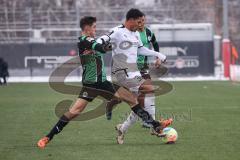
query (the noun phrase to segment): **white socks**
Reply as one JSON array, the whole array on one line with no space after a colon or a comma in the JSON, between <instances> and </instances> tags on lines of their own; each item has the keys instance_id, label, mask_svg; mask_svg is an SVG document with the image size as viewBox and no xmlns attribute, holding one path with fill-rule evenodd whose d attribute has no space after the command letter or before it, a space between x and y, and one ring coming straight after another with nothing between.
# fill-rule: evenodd
<instances>
[{"instance_id":1,"label":"white socks","mask_svg":"<svg viewBox=\"0 0 240 160\"><path fill-rule=\"evenodd\" d=\"M144 100L144 110L148 112L153 118L155 121L155 98L154 94L150 93L152 94L146 94Z\"/></svg>"},{"instance_id":2,"label":"white socks","mask_svg":"<svg viewBox=\"0 0 240 160\"><path fill-rule=\"evenodd\" d=\"M155 121L155 98L154 94L146 94L144 100L144 110L148 112L153 118ZM138 117L134 112L131 112L127 119L127 120L124 121L121 127L121 131L124 133L126 133L129 127L131 126L137 121Z\"/></svg>"},{"instance_id":3,"label":"white socks","mask_svg":"<svg viewBox=\"0 0 240 160\"><path fill-rule=\"evenodd\" d=\"M130 114L127 119L127 120L124 121L121 127L121 131L124 133L126 133L129 127L132 125L137 121L138 117L132 110Z\"/></svg>"}]
</instances>

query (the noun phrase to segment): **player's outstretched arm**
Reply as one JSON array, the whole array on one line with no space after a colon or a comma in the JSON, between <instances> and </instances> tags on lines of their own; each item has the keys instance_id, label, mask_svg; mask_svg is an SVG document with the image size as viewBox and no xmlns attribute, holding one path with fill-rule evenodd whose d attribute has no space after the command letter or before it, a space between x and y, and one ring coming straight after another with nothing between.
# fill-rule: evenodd
<instances>
[{"instance_id":1,"label":"player's outstretched arm","mask_svg":"<svg viewBox=\"0 0 240 160\"><path fill-rule=\"evenodd\" d=\"M138 48L138 54L146 56L155 56L159 58L162 62L165 62L166 60L166 56L163 54L159 52L154 51L147 48L147 47L142 46Z\"/></svg>"},{"instance_id":2,"label":"player's outstretched arm","mask_svg":"<svg viewBox=\"0 0 240 160\"><path fill-rule=\"evenodd\" d=\"M106 53L106 52L111 50L112 48L110 43L99 43L94 39L90 37L86 37L85 39L80 41L79 43L78 41L78 46L79 52L80 54L84 54L86 50L94 50L102 53Z\"/></svg>"}]
</instances>

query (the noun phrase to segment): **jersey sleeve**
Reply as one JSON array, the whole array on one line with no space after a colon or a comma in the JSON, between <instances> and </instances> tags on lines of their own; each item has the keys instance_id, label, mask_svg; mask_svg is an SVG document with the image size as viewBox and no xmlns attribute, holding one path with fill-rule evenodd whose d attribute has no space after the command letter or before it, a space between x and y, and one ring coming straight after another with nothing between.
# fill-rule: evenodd
<instances>
[{"instance_id":1,"label":"jersey sleeve","mask_svg":"<svg viewBox=\"0 0 240 160\"><path fill-rule=\"evenodd\" d=\"M89 37L85 37L85 38L79 41L78 43L79 55L83 54L85 52L83 51L90 50L94 50L102 53L106 53L106 51L104 45L99 43L93 38Z\"/></svg>"},{"instance_id":2,"label":"jersey sleeve","mask_svg":"<svg viewBox=\"0 0 240 160\"><path fill-rule=\"evenodd\" d=\"M136 32L138 41L138 48L140 48L144 46L141 40L140 33L138 32Z\"/></svg>"},{"instance_id":3,"label":"jersey sleeve","mask_svg":"<svg viewBox=\"0 0 240 160\"><path fill-rule=\"evenodd\" d=\"M140 47L138 50L138 54L146 56L154 56L158 57L161 61L165 61L166 60L166 56L164 54L151 50L146 47L142 46L144 47Z\"/></svg>"},{"instance_id":4,"label":"jersey sleeve","mask_svg":"<svg viewBox=\"0 0 240 160\"><path fill-rule=\"evenodd\" d=\"M150 41L153 47L154 51L159 52L159 46L156 39L155 34L148 28L146 28L146 34L151 37L150 38L149 43Z\"/></svg>"},{"instance_id":5,"label":"jersey sleeve","mask_svg":"<svg viewBox=\"0 0 240 160\"><path fill-rule=\"evenodd\" d=\"M159 52L159 46L154 33L152 33L151 40L152 45L155 51L158 52Z\"/></svg>"}]
</instances>

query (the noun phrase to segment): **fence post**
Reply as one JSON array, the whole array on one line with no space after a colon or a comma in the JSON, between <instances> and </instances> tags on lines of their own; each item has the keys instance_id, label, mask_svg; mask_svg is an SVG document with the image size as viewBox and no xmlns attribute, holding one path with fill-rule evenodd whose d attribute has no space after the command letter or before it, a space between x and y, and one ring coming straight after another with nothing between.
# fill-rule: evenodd
<instances>
[{"instance_id":1,"label":"fence post","mask_svg":"<svg viewBox=\"0 0 240 160\"><path fill-rule=\"evenodd\" d=\"M27 8L29 9L27 10L29 19L28 18L29 28L32 29L32 9L31 8Z\"/></svg>"},{"instance_id":2,"label":"fence post","mask_svg":"<svg viewBox=\"0 0 240 160\"><path fill-rule=\"evenodd\" d=\"M230 60L231 56L230 49L229 30L228 23L228 0L223 0L223 35L222 50L223 54L222 52L223 57L222 55L224 67L224 76L226 77L230 77Z\"/></svg>"}]
</instances>

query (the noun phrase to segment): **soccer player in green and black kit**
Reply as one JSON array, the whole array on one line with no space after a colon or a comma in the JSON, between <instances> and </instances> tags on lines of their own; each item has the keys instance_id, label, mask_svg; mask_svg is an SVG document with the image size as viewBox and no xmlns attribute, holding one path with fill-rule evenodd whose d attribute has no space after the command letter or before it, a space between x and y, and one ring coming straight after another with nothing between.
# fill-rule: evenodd
<instances>
[{"instance_id":1,"label":"soccer player in green and black kit","mask_svg":"<svg viewBox=\"0 0 240 160\"><path fill-rule=\"evenodd\" d=\"M145 15L140 19L142 19L142 23L139 24L138 29L140 36L142 42L145 47L149 48L153 47L154 51L160 52L159 51L159 46L156 40L155 34L148 28L145 26L145 22L146 20ZM149 93L149 94L142 95L142 97L139 97L138 100L144 105L144 109L155 119L155 97L153 93ZM151 80L151 77L149 73L149 58L151 57L140 55L138 55L137 64L141 74L144 79L148 79ZM161 62L157 57L153 57L156 59L155 64L156 67L159 67L161 63ZM143 122L143 127L145 127L149 128L150 126L146 123Z\"/></svg>"},{"instance_id":2,"label":"soccer player in green and black kit","mask_svg":"<svg viewBox=\"0 0 240 160\"><path fill-rule=\"evenodd\" d=\"M142 109L135 96L129 91L122 87L115 85L110 82L106 80L106 77L102 55L104 53L111 49L111 44L107 42L97 43L95 40L96 26L96 17L83 17L80 21L80 26L82 30L82 35L79 39L78 45L79 53L80 58L83 69L82 81L83 87L80 93L78 98L71 108L65 113L62 116L50 131L47 135L40 139L37 144L39 148L43 149L53 138L56 134L60 133L63 129L72 119L76 117L84 110L88 103L98 96L98 95L103 97L108 100L110 100L114 97L129 104L133 112L137 114L143 121L151 125L156 132L155 132L157 136L163 136L161 132L165 124L159 121L155 121L149 113ZM134 20L132 23L136 23Z\"/></svg>"}]
</instances>

